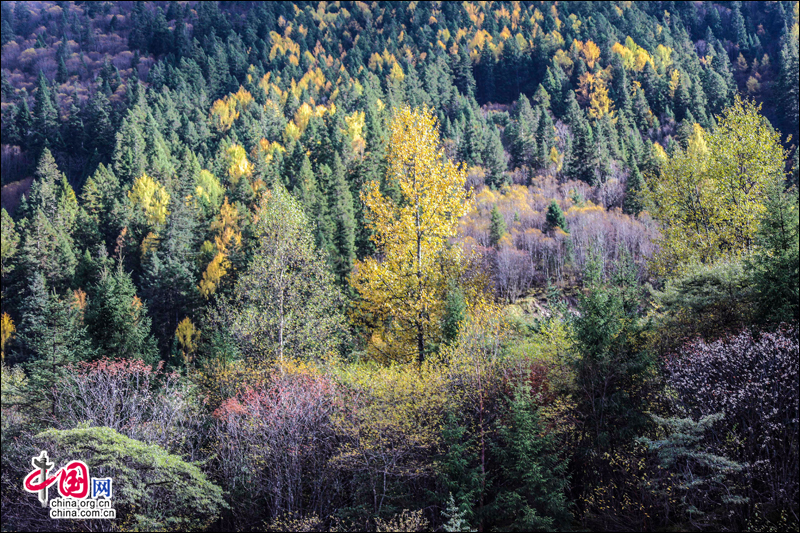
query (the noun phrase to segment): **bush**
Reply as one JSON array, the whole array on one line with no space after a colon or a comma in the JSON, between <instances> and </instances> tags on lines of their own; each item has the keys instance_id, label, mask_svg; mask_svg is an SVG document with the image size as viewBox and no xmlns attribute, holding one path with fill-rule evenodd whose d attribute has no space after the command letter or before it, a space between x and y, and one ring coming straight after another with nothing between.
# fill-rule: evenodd
<instances>
[{"instance_id":1,"label":"bush","mask_svg":"<svg viewBox=\"0 0 800 533\"><path fill-rule=\"evenodd\" d=\"M798 332L796 328L785 328L775 332L757 334L747 331L713 343L697 342L685 346L681 353L670 357L666 362L667 384L677 393L677 402L693 419L724 412L726 417L713 434L715 452L747 465L745 486L752 505L761 504L766 513L790 509L798 516L798 437L800 410L798 379Z\"/></svg>"}]
</instances>

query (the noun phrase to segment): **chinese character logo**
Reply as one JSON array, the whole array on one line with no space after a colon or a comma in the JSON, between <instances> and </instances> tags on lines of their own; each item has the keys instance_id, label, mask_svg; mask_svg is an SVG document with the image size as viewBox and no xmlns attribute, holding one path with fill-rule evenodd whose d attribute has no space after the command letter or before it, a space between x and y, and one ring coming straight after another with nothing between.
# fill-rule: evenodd
<instances>
[{"instance_id":1,"label":"chinese character logo","mask_svg":"<svg viewBox=\"0 0 800 533\"><path fill-rule=\"evenodd\" d=\"M92 498L97 498L102 496L106 498L111 499L112 495L112 478L92 478Z\"/></svg>"},{"instance_id":2,"label":"chinese character logo","mask_svg":"<svg viewBox=\"0 0 800 533\"><path fill-rule=\"evenodd\" d=\"M58 481L58 491L63 498L85 499L89 496L90 488L90 480L88 466L83 461L71 461L65 466L57 470L51 477L48 473L56 466L50 461L46 451L42 451L39 456L32 459L32 465L36 468L27 475L24 481L24 487L26 491L38 494L38 498L44 508L48 506L48 488ZM112 478L93 478L91 485L93 498L103 496L109 499L112 497Z\"/></svg>"}]
</instances>

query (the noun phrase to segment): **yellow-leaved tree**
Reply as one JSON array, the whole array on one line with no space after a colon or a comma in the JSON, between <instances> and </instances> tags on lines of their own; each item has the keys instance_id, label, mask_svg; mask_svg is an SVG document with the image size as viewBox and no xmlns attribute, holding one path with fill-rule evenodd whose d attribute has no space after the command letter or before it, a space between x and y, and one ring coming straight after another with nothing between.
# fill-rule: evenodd
<instances>
[{"instance_id":1,"label":"yellow-leaved tree","mask_svg":"<svg viewBox=\"0 0 800 533\"><path fill-rule=\"evenodd\" d=\"M437 342L441 336L441 320L448 283L460 274L462 253L460 247L449 240L455 236L459 219L468 212L472 195L465 189L466 169L448 161L441 146L439 129L432 111L426 107L421 110L405 107L396 111L390 127L390 141L388 149L388 179L398 182L402 199L397 203L382 194L377 183L373 182L361 197L369 211L369 223L379 255L357 263L350 283L360 297L357 319L372 331L370 353L378 359L408 361L416 357L420 362L424 359L426 342Z\"/></svg>"},{"instance_id":2,"label":"yellow-leaved tree","mask_svg":"<svg viewBox=\"0 0 800 533\"><path fill-rule=\"evenodd\" d=\"M3 313L0 322L0 352L2 360L4 361L5 347L6 343L12 338L15 331L15 327L13 321L8 313Z\"/></svg>"},{"instance_id":3,"label":"yellow-leaved tree","mask_svg":"<svg viewBox=\"0 0 800 533\"><path fill-rule=\"evenodd\" d=\"M675 274L694 262L708 264L722 258L739 256L750 248L761 220L766 211L767 191L782 179L786 154L780 143L780 135L760 113L760 107L749 101L743 101L737 96L734 104L722 113L717 130L708 134L696 123L686 150L676 149L669 158L663 153L658 174L648 179L647 207L653 216L662 223L662 236L659 241L660 251L653 264L660 273Z\"/></svg>"},{"instance_id":4,"label":"yellow-leaved tree","mask_svg":"<svg viewBox=\"0 0 800 533\"><path fill-rule=\"evenodd\" d=\"M165 187L155 180L146 174L144 174L136 179L131 189L128 193L128 197L133 205L139 207L143 210L147 224L158 227L165 225L167 215L169 215L168 206L170 197Z\"/></svg>"}]
</instances>

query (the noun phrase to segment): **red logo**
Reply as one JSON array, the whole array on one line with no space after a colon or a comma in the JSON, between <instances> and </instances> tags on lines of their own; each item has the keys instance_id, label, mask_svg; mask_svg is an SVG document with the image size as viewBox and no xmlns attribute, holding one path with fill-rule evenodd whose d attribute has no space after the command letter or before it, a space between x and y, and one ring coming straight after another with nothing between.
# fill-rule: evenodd
<instances>
[{"instance_id":1,"label":"red logo","mask_svg":"<svg viewBox=\"0 0 800 533\"><path fill-rule=\"evenodd\" d=\"M60 469L52 476L47 475L50 468L54 465L45 463L47 459L44 451L44 457L36 458L34 464L37 468L28 474L24 481L24 489L33 493L38 492L46 496L46 490L58 480L58 489L61 496L79 499L87 498L89 491L89 474L87 465L81 461L72 461Z\"/></svg>"}]
</instances>

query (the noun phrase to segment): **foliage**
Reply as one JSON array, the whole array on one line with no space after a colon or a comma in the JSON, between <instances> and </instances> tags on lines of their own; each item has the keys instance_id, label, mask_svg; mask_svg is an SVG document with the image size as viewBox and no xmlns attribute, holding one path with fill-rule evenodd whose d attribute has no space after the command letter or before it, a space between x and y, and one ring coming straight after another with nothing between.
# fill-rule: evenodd
<instances>
[{"instance_id":1,"label":"foliage","mask_svg":"<svg viewBox=\"0 0 800 533\"><path fill-rule=\"evenodd\" d=\"M14 323L8 313L3 313L2 318L0 322L0 335L1 333L0 345L2 348L2 360L5 361L5 347L7 342L13 338L14 333L16 330Z\"/></svg>"},{"instance_id":2,"label":"foliage","mask_svg":"<svg viewBox=\"0 0 800 533\"><path fill-rule=\"evenodd\" d=\"M375 182L362 198L370 212L370 226L373 232L372 239L383 256L382 262L372 257L358 262L351 284L361 297L360 305L362 314L372 317L373 338L370 346L377 358L407 361L414 352L419 363L425 356L425 343L439 338L439 324L448 280L459 276L460 249L448 243L448 238L454 236L459 218L468 211L469 195L463 191L466 172L445 158L439 144L439 130L432 112L426 108L415 110L406 107L396 111L392 124L388 156L390 180L397 180L403 198L399 204L384 196ZM398 352L392 353L387 344L393 345Z\"/></svg>"},{"instance_id":3,"label":"foliage","mask_svg":"<svg viewBox=\"0 0 800 533\"><path fill-rule=\"evenodd\" d=\"M597 530L796 530L796 372L797 268L797 155L787 138L798 131L798 2L537 3L501 2L284 3L2 2L2 339L3 343L2 530L136 529L307 530L578 528ZM221 487L230 508L211 503L207 514L183 484L175 496L149 466L136 470L147 492L114 523L53 521L18 484L44 430L87 429L101 425L194 461ZM726 490L748 501L723 501Z\"/></svg>"},{"instance_id":4,"label":"foliage","mask_svg":"<svg viewBox=\"0 0 800 533\"><path fill-rule=\"evenodd\" d=\"M753 255L746 260L746 268L755 292L758 320L774 324L800 320L800 295L797 281L800 274L800 254L798 250L800 234L800 214L798 210L798 197L796 188L784 191L781 183L772 190L766 205L766 212L756 237L756 245Z\"/></svg>"},{"instance_id":5,"label":"foliage","mask_svg":"<svg viewBox=\"0 0 800 533\"><path fill-rule=\"evenodd\" d=\"M92 473L99 477L112 477L115 483L114 500L118 520L129 523L132 530L143 531L172 528L184 530L201 529L210 525L227 505L222 496L222 489L208 480L197 466L168 453L158 445L148 445L121 435L111 428L80 428L65 430L48 429L36 436L55 457L80 457L87 465Z\"/></svg>"},{"instance_id":6,"label":"foliage","mask_svg":"<svg viewBox=\"0 0 800 533\"><path fill-rule=\"evenodd\" d=\"M132 189L128 193L128 197L133 205L141 208L144 212L148 224L156 227L164 224L169 213L167 209L169 202L169 195L165 188L148 175L144 174L134 181Z\"/></svg>"},{"instance_id":7,"label":"foliage","mask_svg":"<svg viewBox=\"0 0 800 533\"><path fill-rule=\"evenodd\" d=\"M250 503L238 506L234 513L240 525L258 524L259 510L266 502L265 514L274 519L286 513L304 513L324 505L329 492L335 490L330 484L326 464L333 451L331 417L338 404L335 400L333 384L329 378L321 375L313 367L287 362L281 364L271 381L255 388L245 387L222 403L215 411L211 438L216 454L214 461L223 486L237 501Z\"/></svg>"},{"instance_id":8,"label":"foliage","mask_svg":"<svg viewBox=\"0 0 800 533\"><path fill-rule=\"evenodd\" d=\"M197 454L195 438L201 422L199 407L196 403L196 392L190 384L181 381L176 373L163 371L161 363L155 370L140 360L127 360L113 361L105 359L92 363L81 362L68 367L62 380L57 384L55 396L56 427L60 429L71 429L87 423L90 427L108 427L128 437L150 444L156 444L172 452L192 456Z\"/></svg>"},{"instance_id":9,"label":"foliage","mask_svg":"<svg viewBox=\"0 0 800 533\"><path fill-rule=\"evenodd\" d=\"M565 493L568 483L566 475L568 463L558 456L554 437L543 426L535 398L526 384L521 384L514 392L514 396L509 403L509 412L498 424L498 448L495 452L498 456L502 481L495 483L498 494L492 506L493 517L506 531L549 531L568 527L571 519Z\"/></svg>"},{"instance_id":10,"label":"foliage","mask_svg":"<svg viewBox=\"0 0 800 533\"><path fill-rule=\"evenodd\" d=\"M666 363L667 383L677 394L677 400L690 416L699 417L725 412L724 431L716 431L713 447L732 460L748 464L744 495L749 498L751 505L758 502L773 509L796 508L797 481L790 478L798 467L797 443L799 406L797 389L798 353L797 332L793 328L772 333L762 333L755 337L748 331L711 343L697 342L686 345L681 354L672 356Z\"/></svg>"},{"instance_id":11,"label":"foliage","mask_svg":"<svg viewBox=\"0 0 800 533\"><path fill-rule=\"evenodd\" d=\"M450 533L466 531L469 532L477 530L470 529L468 524L464 517L465 513L459 509L455 502L452 493L449 493L447 508L442 511L442 516L447 520L443 525L444 531Z\"/></svg>"},{"instance_id":12,"label":"foliage","mask_svg":"<svg viewBox=\"0 0 800 533\"><path fill-rule=\"evenodd\" d=\"M230 331L245 356L262 361L289 358L322 359L336 352L343 337L344 320L341 310L341 297L324 262L318 255L310 234L307 219L298 202L279 186L260 206L256 231L258 246L253 261L237 282L232 297L219 300L214 317L215 322Z\"/></svg>"},{"instance_id":13,"label":"foliage","mask_svg":"<svg viewBox=\"0 0 800 533\"><path fill-rule=\"evenodd\" d=\"M767 210L764 200L767 191L781 179L786 155L780 144L780 136L760 113L760 106L737 98L733 106L727 109L720 118L718 127L713 133L706 133L697 125L685 152L678 148L650 181L649 207L655 217L663 223L661 249L654 266L661 272L675 273L693 261L709 263L726 256L737 257L751 248L760 220Z\"/></svg>"},{"instance_id":14,"label":"foliage","mask_svg":"<svg viewBox=\"0 0 800 533\"><path fill-rule=\"evenodd\" d=\"M702 417L696 422L690 418L674 418L664 419L653 415L654 421L665 429L667 435L662 439L654 441L644 437L640 439L651 451L655 451L660 461L660 468L677 474L677 479L668 479L667 486L655 489L664 494L668 494L674 486L679 492L683 509L689 523L700 529L711 520L727 519L720 516L713 517L708 514L718 513L717 509L726 508L747 502L747 498L737 494L739 490L735 481L743 469L743 465L718 455L704 451L701 443L704 433L711 430L715 424L724 418L723 412Z\"/></svg>"}]
</instances>

